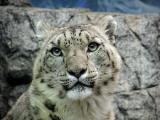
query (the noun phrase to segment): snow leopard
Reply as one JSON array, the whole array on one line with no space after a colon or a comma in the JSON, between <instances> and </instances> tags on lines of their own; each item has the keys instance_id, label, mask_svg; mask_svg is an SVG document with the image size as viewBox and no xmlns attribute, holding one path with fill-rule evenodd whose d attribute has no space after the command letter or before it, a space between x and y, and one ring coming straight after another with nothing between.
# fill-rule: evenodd
<instances>
[{"instance_id":1,"label":"snow leopard","mask_svg":"<svg viewBox=\"0 0 160 120\"><path fill-rule=\"evenodd\" d=\"M40 31L37 34L43 38L43 42L38 53L33 66L33 79L31 84L28 90L18 99L16 103L8 113L3 120L115 120L112 101L114 89L116 88L120 73L121 69L121 58L114 44L116 40L115 36L115 32L117 25L116 21L113 17L109 15L105 15L95 22L70 26L60 27L52 27L43 22L37 22L37 29Z\"/></svg>"}]
</instances>

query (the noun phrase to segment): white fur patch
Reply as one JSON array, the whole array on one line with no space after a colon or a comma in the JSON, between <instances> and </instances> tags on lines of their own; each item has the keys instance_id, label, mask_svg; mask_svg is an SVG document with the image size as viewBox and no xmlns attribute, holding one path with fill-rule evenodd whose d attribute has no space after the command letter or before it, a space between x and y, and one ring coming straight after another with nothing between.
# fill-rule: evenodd
<instances>
[{"instance_id":1,"label":"white fur patch","mask_svg":"<svg viewBox=\"0 0 160 120\"><path fill-rule=\"evenodd\" d=\"M90 88L82 86L75 86L75 87L67 92L67 96L69 99L76 100L81 100L86 98L90 96L91 94L92 96L92 88Z\"/></svg>"},{"instance_id":2,"label":"white fur patch","mask_svg":"<svg viewBox=\"0 0 160 120\"><path fill-rule=\"evenodd\" d=\"M76 80L77 82L77 78L67 73L68 78L71 80Z\"/></svg>"},{"instance_id":3,"label":"white fur patch","mask_svg":"<svg viewBox=\"0 0 160 120\"><path fill-rule=\"evenodd\" d=\"M85 73L81 75L79 79L81 80L82 79L86 79L87 75L88 77L88 72L85 72Z\"/></svg>"}]
</instances>

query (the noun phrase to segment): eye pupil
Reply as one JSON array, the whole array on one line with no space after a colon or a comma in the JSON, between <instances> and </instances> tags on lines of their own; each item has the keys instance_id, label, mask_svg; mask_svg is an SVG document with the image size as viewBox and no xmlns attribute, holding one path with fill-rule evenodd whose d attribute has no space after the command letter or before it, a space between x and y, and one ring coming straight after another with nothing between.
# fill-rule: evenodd
<instances>
[{"instance_id":1,"label":"eye pupil","mask_svg":"<svg viewBox=\"0 0 160 120\"><path fill-rule=\"evenodd\" d=\"M55 53L59 53L60 50L59 49L55 49Z\"/></svg>"},{"instance_id":2,"label":"eye pupil","mask_svg":"<svg viewBox=\"0 0 160 120\"><path fill-rule=\"evenodd\" d=\"M97 50L99 46L99 44L95 42L93 42L89 44L88 47L88 52L93 52Z\"/></svg>"},{"instance_id":3,"label":"eye pupil","mask_svg":"<svg viewBox=\"0 0 160 120\"><path fill-rule=\"evenodd\" d=\"M95 48L97 46L95 44L91 44L90 47L91 48Z\"/></svg>"},{"instance_id":4,"label":"eye pupil","mask_svg":"<svg viewBox=\"0 0 160 120\"><path fill-rule=\"evenodd\" d=\"M51 53L56 56L62 56L62 52L60 48L56 47L54 47L51 49Z\"/></svg>"}]
</instances>

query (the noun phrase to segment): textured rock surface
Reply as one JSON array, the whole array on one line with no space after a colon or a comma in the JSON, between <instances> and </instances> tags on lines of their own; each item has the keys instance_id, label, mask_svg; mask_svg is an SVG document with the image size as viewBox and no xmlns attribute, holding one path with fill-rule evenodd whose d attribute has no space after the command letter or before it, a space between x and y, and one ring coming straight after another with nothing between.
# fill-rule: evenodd
<instances>
[{"instance_id":1,"label":"textured rock surface","mask_svg":"<svg viewBox=\"0 0 160 120\"><path fill-rule=\"evenodd\" d=\"M123 61L123 68L119 85L115 93L115 97L114 104L115 102L116 120L159 120L160 118L160 76L160 14L136 15L112 14L118 23L118 28L116 33L117 39L116 45L122 57ZM32 75L32 65L37 52L39 49L39 41L36 36L36 32L35 23L42 20L53 26L59 27L71 24L76 24L87 23L89 19L95 19L103 15L108 15L105 13L93 13L86 10L70 10L72 9L64 10L52 10L48 9L28 8L19 8L8 6L6 7L0 7L0 117L4 116L7 111L14 103L21 93L25 91L31 81Z\"/></svg>"}]
</instances>

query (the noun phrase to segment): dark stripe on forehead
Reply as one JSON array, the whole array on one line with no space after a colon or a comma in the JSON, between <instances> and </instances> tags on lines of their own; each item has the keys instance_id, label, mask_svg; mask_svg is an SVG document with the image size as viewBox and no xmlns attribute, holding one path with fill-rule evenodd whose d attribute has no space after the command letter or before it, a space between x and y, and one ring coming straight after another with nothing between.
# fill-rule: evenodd
<instances>
[{"instance_id":1,"label":"dark stripe on forehead","mask_svg":"<svg viewBox=\"0 0 160 120\"><path fill-rule=\"evenodd\" d=\"M66 35L64 30L63 34L66 40Z\"/></svg>"},{"instance_id":2,"label":"dark stripe on forehead","mask_svg":"<svg viewBox=\"0 0 160 120\"><path fill-rule=\"evenodd\" d=\"M81 29L80 28L79 36L81 36L83 30Z\"/></svg>"},{"instance_id":3,"label":"dark stripe on forehead","mask_svg":"<svg viewBox=\"0 0 160 120\"><path fill-rule=\"evenodd\" d=\"M57 41L58 46L60 46L61 40L59 38Z\"/></svg>"},{"instance_id":4,"label":"dark stripe on forehead","mask_svg":"<svg viewBox=\"0 0 160 120\"><path fill-rule=\"evenodd\" d=\"M76 28L72 28L72 31L73 35L76 35L76 31L77 29Z\"/></svg>"},{"instance_id":5,"label":"dark stripe on forehead","mask_svg":"<svg viewBox=\"0 0 160 120\"><path fill-rule=\"evenodd\" d=\"M89 43L90 38L88 34L86 34L87 43L88 41Z\"/></svg>"}]
</instances>

